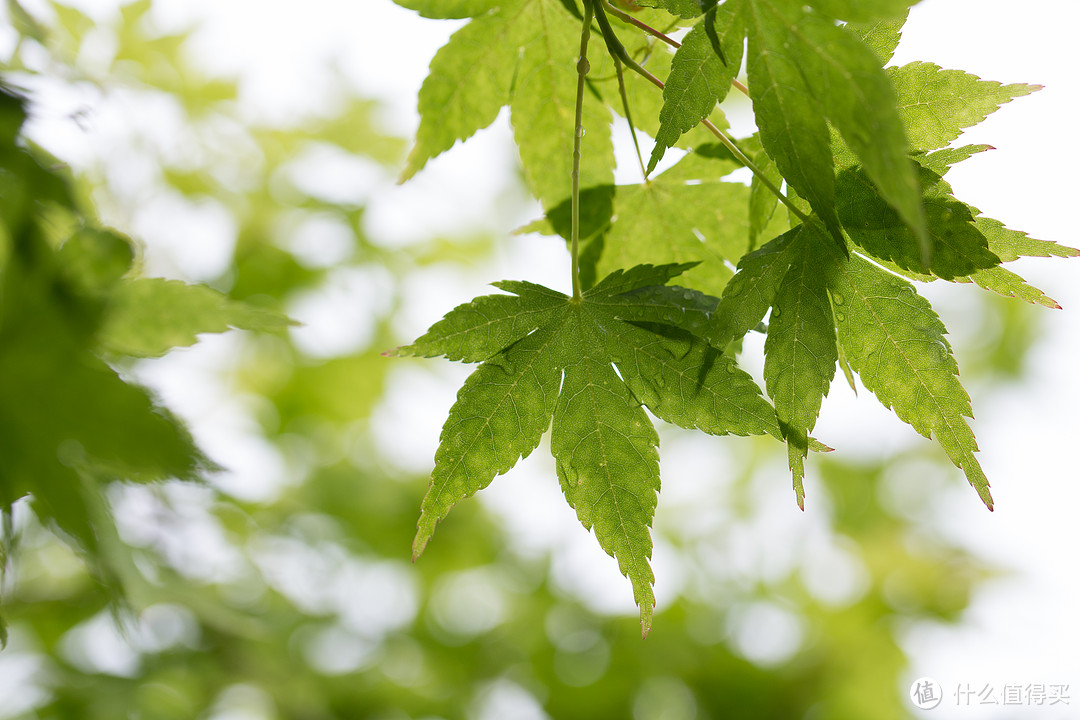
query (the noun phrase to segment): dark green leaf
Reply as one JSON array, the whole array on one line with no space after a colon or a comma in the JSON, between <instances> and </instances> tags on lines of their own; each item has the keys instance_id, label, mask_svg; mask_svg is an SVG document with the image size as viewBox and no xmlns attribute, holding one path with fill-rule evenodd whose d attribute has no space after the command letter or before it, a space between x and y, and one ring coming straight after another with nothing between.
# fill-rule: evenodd
<instances>
[{"instance_id":1,"label":"dark green leaf","mask_svg":"<svg viewBox=\"0 0 1080 720\"><path fill-rule=\"evenodd\" d=\"M764 377L768 394L773 399L783 434L789 445L789 461L799 507L803 507L803 462L808 450L808 437L816 422L823 398L827 394L838 360L835 326L827 290L834 266L826 245L831 242L816 225L807 225L792 239L790 252L791 264L784 274L773 301L765 347Z\"/></svg>"},{"instance_id":2,"label":"dark green leaf","mask_svg":"<svg viewBox=\"0 0 1080 720\"><path fill-rule=\"evenodd\" d=\"M837 181L839 196L838 211L840 219L852 240L876 257L892 261L905 270L924 271L924 257L919 240L910 227L880 195L877 189L860 170L848 170L841 173ZM929 270L936 276L949 279L970 274L981 268L990 268L1000 263L998 257L988 249L986 239L974 223L969 208L952 197L950 186L936 174L923 169L924 199L932 249Z\"/></svg>"}]
</instances>

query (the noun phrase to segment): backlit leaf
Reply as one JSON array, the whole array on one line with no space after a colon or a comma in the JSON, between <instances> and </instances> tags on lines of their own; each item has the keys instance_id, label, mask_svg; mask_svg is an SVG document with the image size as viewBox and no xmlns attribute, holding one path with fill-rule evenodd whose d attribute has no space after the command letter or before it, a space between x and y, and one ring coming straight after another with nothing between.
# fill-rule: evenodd
<instances>
[{"instance_id":1,"label":"backlit leaf","mask_svg":"<svg viewBox=\"0 0 1080 720\"><path fill-rule=\"evenodd\" d=\"M715 434L780 434L774 411L751 378L730 359L684 328L700 326L712 303L704 297L678 288L659 289L688 265L640 266L611 273L576 301L528 283L499 282L499 287L516 293L518 310L534 312L534 329L515 339L526 325L497 337L510 338L500 352L488 358L466 381L444 427L429 491L424 500L413 552L419 554L453 505L478 491L533 450L551 421L551 446L563 492L584 526L593 530L600 545L617 559L621 571L630 579L640 609L643 634L650 628L653 605L650 528L659 490L658 436L642 406L673 423ZM477 344L487 349L496 334L476 321L476 301L455 310L407 350L426 353L441 349L460 354L463 325L482 338ZM695 323L667 322L673 293L690 293L697 306ZM453 337L445 342L439 335L444 331Z\"/></svg>"},{"instance_id":2,"label":"backlit leaf","mask_svg":"<svg viewBox=\"0 0 1080 720\"><path fill-rule=\"evenodd\" d=\"M898 107L912 145L919 149L928 150L943 147L960 135L964 128L977 124L1004 104L1015 98L1039 90L1042 86L1021 84L1003 85L997 82L982 80L975 76L958 70L945 70L930 62L914 62L898 67L888 68L886 72L896 88Z\"/></svg>"}]
</instances>

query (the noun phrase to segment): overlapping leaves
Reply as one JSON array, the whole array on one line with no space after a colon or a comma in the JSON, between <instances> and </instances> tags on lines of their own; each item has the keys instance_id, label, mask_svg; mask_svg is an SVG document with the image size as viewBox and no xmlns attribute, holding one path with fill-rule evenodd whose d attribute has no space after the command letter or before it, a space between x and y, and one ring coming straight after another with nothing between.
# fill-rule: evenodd
<instances>
[{"instance_id":1,"label":"overlapping leaves","mask_svg":"<svg viewBox=\"0 0 1080 720\"><path fill-rule=\"evenodd\" d=\"M618 560L621 571L630 578L641 613L643 633L649 630L653 605L650 528L660 484L656 433L642 406L668 422L718 435L780 434L775 413L751 378L692 331L694 320L683 311L687 298L696 298L698 309L711 305L704 296L665 284L690 265L639 266L607 276L578 300L527 282L502 282L495 285L513 295L486 295L453 310L412 345L398 349L399 354L448 357L481 364L464 384L444 426L430 486L424 499L413 554L420 555L438 524L456 503L480 490L535 449L548 426L562 490L584 526L593 530L601 546Z\"/></svg>"},{"instance_id":2,"label":"overlapping leaves","mask_svg":"<svg viewBox=\"0 0 1080 720\"><path fill-rule=\"evenodd\" d=\"M446 424L414 549L420 551L447 510L533 450L553 419L552 445L566 497L631 579L646 627L651 600L647 529L656 499L655 436L639 414L641 404L663 419L709 432L768 433L786 440L796 496L802 506L804 463L818 415L838 365L853 385L853 372L897 416L940 445L992 510L992 501L968 420L973 413L942 323L908 280L964 282L1053 308L1057 303L1001 265L1020 256L1075 256L1080 252L1011 230L955 197L944 177L952 166L990 147L947 147L968 127L1037 86L991 82L926 62L887 68L912 0L637 0L635 5L668 11L671 25L691 26L673 55L646 44L633 56L664 76L663 99L643 101L636 87L622 103L612 103L592 76L586 94L579 225L572 222L565 175L543 186L534 179L550 169L555 143L534 144L520 123L527 101L510 70L555 77L528 64L531 48L516 21L532 16L529 33L576 32L577 4L563 1L561 25L555 0L458 1L444 6L475 17L436 58L420 100L421 130L407 173L490 121L507 101L527 176L546 209L545 219L527 227L580 243L583 287L608 274L578 301L526 283L499 284L514 295L486 296L456 309L405 352L483 363L465 384ZM632 109L656 139L646 176L672 147L690 147L691 152L674 166L640 184L613 185L609 179L610 145L606 127L592 143L603 101L628 118ZM735 84L745 40L748 93L759 132L720 151L692 138ZM773 409L724 354L766 320L764 381ZM562 91L549 82L531 108L547 132L575 133L563 96L573 84L564 77ZM731 400L717 366L732 370L747 407L732 416ZM750 188L723 179L746 155L756 174ZM680 271L687 260L699 263L683 280L721 299L665 285ZM504 64L481 68L468 59L506 40L496 51ZM431 13L435 0L397 0L401 4ZM576 54L548 58L565 76ZM604 34L615 61L638 69ZM573 45L563 36L544 47ZM605 4L587 0L601 14Z\"/></svg>"}]
</instances>

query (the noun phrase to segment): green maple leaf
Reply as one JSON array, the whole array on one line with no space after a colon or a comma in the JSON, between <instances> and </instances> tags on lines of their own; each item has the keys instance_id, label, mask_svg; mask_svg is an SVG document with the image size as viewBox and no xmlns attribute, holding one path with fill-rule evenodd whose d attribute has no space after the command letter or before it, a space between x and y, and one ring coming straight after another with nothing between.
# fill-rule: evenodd
<instances>
[{"instance_id":1,"label":"green maple leaf","mask_svg":"<svg viewBox=\"0 0 1080 720\"><path fill-rule=\"evenodd\" d=\"M551 446L563 492L584 526L593 529L601 546L618 560L621 572L630 578L645 634L650 627L653 605L650 528L659 490L658 437L642 406L668 422L714 434L768 434L781 437L775 414L752 379L725 356L688 330L707 322L709 302L702 296L665 284L691 266L641 266L610 274L577 300L528 282L500 282L495 286L514 294L484 296L453 310L413 344L399 349L398 354L454 357L481 364L464 383L444 427L429 489L423 501L413 555L420 555L438 524L455 504L478 491L535 449L551 424ZM689 304L691 313L677 313Z\"/></svg>"},{"instance_id":2,"label":"green maple leaf","mask_svg":"<svg viewBox=\"0 0 1080 720\"><path fill-rule=\"evenodd\" d=\"M927 268L919 238L881 196L877 188L861 170L851 169L841 172L837 179L838 192L843 199L838 205L838 216L851 239L877 258L887 259L907 270L917 271L929 269L932 274L945 279L968 275L980 269L992 268L1000 263L1000 259L990 251L986 239L973 222L973 217L968 207L953 196L951 187L937 174L925 168L920 173L931 252Z\"/></svg>"},{"instance_id":3,"label":"green maple leaf","mask_svg":"<svg viewBox=\"0 0 1080 720\"><path fill-rule=\"evenodd\" d=\"M393 0L397 5L417 12L425 18L442 19L454 19L469 18L486 13L500 5L499 0Z\"/></svg>"},{"instance_id":4,"label":"green maple leaf","mask_svg":"<svg viewBox=\"0 0 1080 720\"><path fill-rule=\"evenodd\" d=\"M816 224L798 226L744 257L740 262L735 276L728 284L715 312L713 326L705 333L715 345L724 347L756 326L771 308L765 347L764 377L768 394L774 401L782 433L789 446L789 463L798 505L804 507L804 459L814 442L809 436L835 371L838 358L835 324L827 291L833 263L826 246L828 242L824 229Z\"/></svg>"},{"instance_id":5,"label":"green maple leaf","mask_svg":"<svg viewBox=\"0 0 1080 720\"><path fill-rule=\"evenodd\" d=\"M961 468L988 508L994 509L988 482L974 454L979 449L966 419L972 416L970 400L958 377L958 368L945 336L946 330L929 304L909 283L874 266L855 255L838 263L831 285L839 341L852 368L882 403L925 437L935 437L952 461Z\"/></svg>"},{"instance_id":6,"label":"green maple leaf","mask_svg":"<svg viewBox=\"0 0 1080 720\"><path fill-rule=\"evenodd\" d=\"M718 295L732 274L731 266L746 252L751 228L752 189L739 182L726 182L718 178L739 167L731 154L721 144L702 145L664 172L643 183L588 189L582 193L581 237L586 244L581 261L589 277L611 273L618 269L653 263L696 263L684 276L685 283L704 292ZM570 239L570 205L565 203L551 210L545 219L522 228L522 232L556 233ZM758 235L778 232L783 225L782 219L760 216Z\"/></svg>"},{"instance_id":7,"label":"green maple leaf","mask_svg":"<svg viewBox=\"0 0 1080 720\"><path fill-rule=\"evenodd\" d=\"M793 188L806 200L836 238L841 238L835 207L834 166L828 120L863 164L868 176L918 238L924 258L929 256L930 244L915 167L908 158L909 146L896 103L896 93L873 51L852 34L821 15L805 9L801 3L784 0L763 0L744 4L749 43L749 86L762 144Z\"/></svg>"},{"instance_id":8,"label":"green maple leaf","mask_svg":"<svg viewBox=\"0 0 1080 720\"><path fill-rule=\"evenodd\" d=\"M988 508L993 509L988 482L975 456L977 445L966 419L972 416L970 401L958 378L958 368L945 335L945 329L927 301L905 280L872 264L852 251L846 254L825 239L823 230L801 225L745 257L721 299L710 335L716 343L740 337L773 307L766 344L766 388L773 399L789 449L797 498L801 502L802 457L806 455L804 433L812 428L840 355L887 408L925 437L934 437L952 460L963 471Z\"/></svg>"},{"instance_id":9,"label":"green maple leaf","mask_svg":"<svg viewBox=\"0 0 1080 720\"><path fill-rule=\"evenodd\" d=\"M759 149L753 154L752 161L759 171L760 175L755 174L751 182L749 214L750 229L749 244L751 248L758 246L758 238L764 234L779 204L778 198L774 193L763 181L762 176L771 183L773 187L780 188L783 179L775 163L763 149Z\"/></svg>"},{"instance_id":10,"label":"green maple leaf","mask_svg":"<svg viewBox=\"0 0 1080 720\"><path fill-rule=\"evenodd\" d=\"M923 170L924 198L934 250L929 268L922 268L915 239L856 168L849 168L840 174L838 182L845 190L846 202L841 205L840 214L850 237L872 255L875 261L897 274L923 282L932 281L935 276L957 282L970 283L1007 297L1016 297L1031 303L1059 309L1058 303L1038 289L1027 284L1023 278L999 265L1023 256L1046 257L1072 257L1080 253L1073 248L1028 237L1025 233L1006 228L998 221L982 216L978 209L956 199L949 184L942 179L952 165L992 148L986 145L970 145L954 148L945 148L917 156Z\"/></svg>"},{"instance_id":11,"label":"green maple leaf","mask_svg":"<svg viewBox=\"0 0 1080 720\"><path fill-rule=\"evenodd\" d=\"M826 14L849 23L896 22L906 16L909 7L919 0L810 0L807 4L816 8Z\"/></svg>"},{"instance_id":12,"label":"green maple leaf","mask_svg":"<svg viewBox=\"0 0 1080 720\"><path fill-rule=\"evenodd\" d=\"M874 52L845 29L836 26L826 18L804 10L800 3L768 0L746 4L745 16L750 46L750 88L762 144L780 168L784 177L813 208L834 235L840 237L836 215L833 158L826 119L832 122L864 166L882 195L918 236L924 257L929 255L929 242L914 165L907 160L908 144L900 114L896 110L895 93Z\"/></svg>"},{"instance_id":13,"label":"green maple leaf","mask_svg":"<svg viewBox=\"0 0 1080 720\"><path fill-rule=\"evenodd\" d=\"M925 150L931 150L945 146L960 135L964 128L977 124L1013 98L1029 94L1042 88L1037 85L1016 84L1004 85L998 82L982 80L975 76L958 70L945 70L930 62L913 62L900 67L887 68L886 72L897 90L897 105L913 147Z\"/></svg>"},{"instance_id":14,"label":"green maple leaf","mask_svg":"<svg viewBox=\"0 0 1080 720\"><path fill-rule=\"evenodd\" d=\"M477 16L455 33L435 56L419 94L420 127L401 179L407 180L434 158L493 122L502 106L509 105L511 122L530 189L548 209L568 196L573 141L576 74L575 61L580 41L580 23L559 0L505 0L492 11ZM602 102L587 92L583 111L588 147L581 164L582 186L611 184L614 159L610 136L610 114ZM437 12L437 5L428 1L405 4L423 11ZM472 13L483 4L457 3L461 8L453 12Z\"/></svg>"},{"instance_id":15,"label":"green maple leaf","mask_svg":"<svg viewBox=\"0 0 1080 720\"><path fill-rule=\"evenodd\" d=\"M731 8L739 6L725 5L709 11L688 33L673 58L663 93L664 103L659 115L660 125L655 137L656 143L648 164L647 173L651 173L668 148L674 145L680 136L691 130L711 114L715 106L726 97L741 65L745 32L740 16Z\"/></svg>"}]
</instances>

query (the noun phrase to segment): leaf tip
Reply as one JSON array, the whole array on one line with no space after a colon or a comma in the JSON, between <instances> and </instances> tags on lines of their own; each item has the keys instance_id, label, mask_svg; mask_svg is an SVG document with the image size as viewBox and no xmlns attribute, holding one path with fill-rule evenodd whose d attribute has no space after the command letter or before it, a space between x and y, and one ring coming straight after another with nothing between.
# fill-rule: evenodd
<instances>
[{"instance_id":1,"label":"leaf tip","mask_svg":"<svg viewBox=\"0 0 1080 720\"><path fill-rule=\"evenodd\" d=\"M647 603L641 606L641 613L640 615L642 640L645 640L651 630L652 624L652 613L653 609L652 605Z\"/></svg>"},{"instance_id":2,"label":"leaf tip","mask_svg":"<svg viewBox=\"0 0 1080 720\"><path fill-rule=\"evenodd\" d=\"M412 554L411 558L413 563L417 561L424 551L432 533L421 527L418 530L412 544Z\"/></svg>"}]
</instances>

